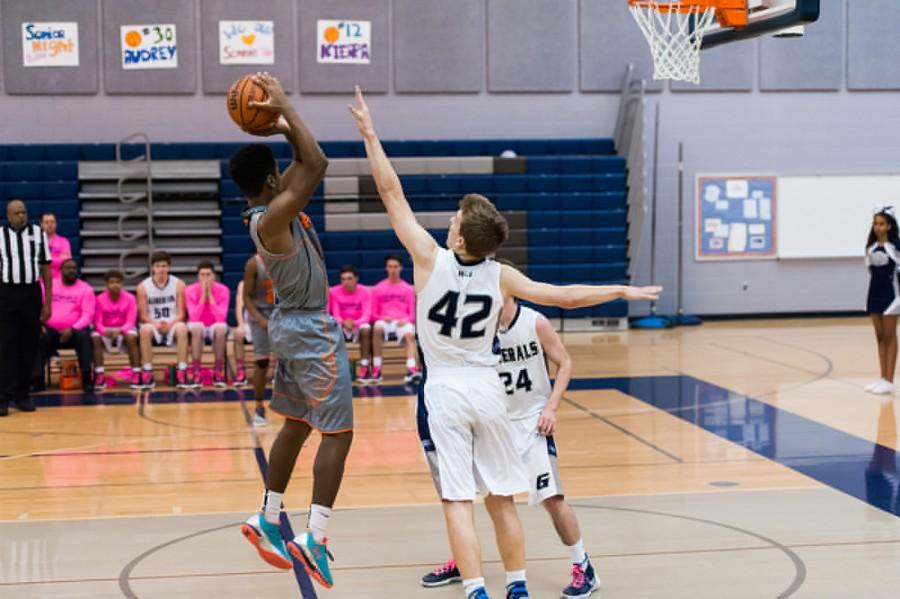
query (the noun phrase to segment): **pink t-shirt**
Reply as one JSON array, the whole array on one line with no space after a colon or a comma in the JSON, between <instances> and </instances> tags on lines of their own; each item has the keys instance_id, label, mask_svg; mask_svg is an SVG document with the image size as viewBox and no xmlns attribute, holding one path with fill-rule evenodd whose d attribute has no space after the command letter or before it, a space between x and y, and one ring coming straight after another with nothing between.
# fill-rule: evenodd
<instances>
[{"instance_id":1,"label":"pink t-shirt","mask_svg":"<svg viewBox=\"0 0 900 599\"><path fill-rule=\"evenodd\" d=\"M357 327L371 322L371 311L372 303L370 290L366 286L358 284L352 294L346 292L342 284L334 285L329 291L328 302L328 310L338 323L342 323L348 319L353 319Z\"/></svg>"},{"instance_id":2,"label":"pink t-shirt","mask_svg":"<svg viewBox=\"0 0 900 599\"><path fill-rule=\"evenodd\" d=\"M134 330L137 319L137 304L135 296L129 292L122 289L117 302L113 302L108 291L104 291L96 296L96 302L94 324L94 329L101 335L105 334L107 328L116 328L124 332Z\"/></svg>"},{"instance_id":3,"label":"pink t-shirt","mask_svg":"<svg viewBox=\"0 0 900 599\"><path fill-rule=\"evenodd\" d=\"M372 288L372 319L376 321L387 318L391 320L404 320L408 322L415 322L415 290L413 286L402 280L395 284L390 282L389 279L384 279Z\"/></svg>"},{"instance_id":4,"label":"pink t-shirt","mask_svg":"<svg viewBox=\"0 0 900 599\"><path fill-rule=\"evenodd\" d=\"M72 257L71 250L71 245L68 239L58 234L48 240L51 256L51 270L53 278L57 278L61 276L61 266L64 261Z\"/></svg>"},{"instance_id":5,"label":"pink t-shirt","mask_svg":"<svg viewBox=\"0 0 900 599\"><path fill-rule=\"evenodd\" d=\"M185 287L185 301L189 322L198 322L206 326L210 326L216 323L224 323L227 319L231 292L227 286L221 283L214 282L211 291L212 301L202 301L203 289L201 282L197 282Z\"/></svg>"},{"instance_id":6,"label":"pink t-shirt","mask_svg":"<svg viewBox=\"0 0 900 599\"><path fill-rule=\"evenodd\" d=\"M77 280L71 285L65 285L62 279L58 278L53 281L51 299L51 316L46 325L58 331L68 328L79 329L84 329L93 322L95 307L95 296L92 287L82 280Z\"/></svg>"}]
</instances>

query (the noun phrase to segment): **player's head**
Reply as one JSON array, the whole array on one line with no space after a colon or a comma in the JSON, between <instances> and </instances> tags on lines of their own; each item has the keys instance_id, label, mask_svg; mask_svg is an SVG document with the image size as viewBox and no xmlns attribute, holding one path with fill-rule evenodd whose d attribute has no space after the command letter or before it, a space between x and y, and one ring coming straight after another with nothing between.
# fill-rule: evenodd
<instances>
[{"instance_id":1,"label":"player's head","mask_svg":"<svg viewBox=\"0 0 900 599\"><path fill-rule=\"evenodd\" d=\"M211 261L201 261L197 266L197 281L204 284L210 284L216 281L215 267Z\"/></svg>"},{"instance_id":2,"label":"player's head","mask_svg":"<svg viewBox=\"0 0 900 599\"><path fill-rule=\"evenodd\" d=\"M57 230L57 219L54 213L50 212L44 212L41 216L41 227L48 237L51 237L55 235Z\"/></svg>"},{"instance_id":3,"label":"player's head","mask_svg":"<svg viewBox=\"0 0 900 599\"><path fill-rule=\"evenodd\" d=\"M385 269L388 275L388 279L394 282L398 281L400 278L400 274L403 268L402 259L398 254L387 254L385 261Z\"/></svg>"},{"instance_id":4,"label":"player's head","mask_svg":"<svg viewBox=\"0 0 900 599\"><path fill-rule=\"evenodd\" d=\"M61 266L61 276L64 283L71 286L78 278L78 266L75 260L70 258L64 261Z\"/></svg>"},{"instance_id":5,"label":"player's head","mask_svg":"<svg viewBox=\"0 0 900 599\"><path fill-rule=\"evenodd\" d=\"M19 230L27 224L28 219L27 210L24 202L18 199L10 199L7 204L7 219L10 226L14 229Z\"/></svg>"},{"instance_id":6,"label":"player's head","mask_svg":"<svg viewBox=\"0 0 900 599\"><path fill-rule=\"evenodd\" d=\"M459 201L459 209L451 220L447 241L447 247L457 253L476 259L480 259L492 255L507 238L509 230L506 220L486 197L478 194L468 194Z\"/></svg>"},{"instance_id":7,"label":"player's head","mask_svg":"<svg viewBox=\"0 0 900 599\"><path fill-rule=\"evenodd\" d=\"M229 165L230 176L247 199L248 203L251 207L268 204L280 190L280 176L276 159L270 148L263 144L250 144L240 149L231 157Z\"/></svg>"},{"instance_id":8,"label":"player's head","mask_svg":"<svg viewBox=\"0 0 900 599\"><path fill-rule=\"evenodd\" d=\"M898 239L898 224L896 219L894 210L892 206L878 206L873 212L872 226L867 241L866 248L870 247L877 239L886 240L896 245L900 244L900 239Z\"/></svg>"},{"instance_id":9,"label":"player's head","mask_svg":"<svg viewBox=\"0 0 900 599\"><path fill-rule=\"evenodd\" d=\"M153 253L151 257L151 271L154 279L159 283L164 283L168 277L171 265L171 258L168 252L160 250Z\"/></svg>"},{"instance_id":10,"label":"player's head","mask_svg":"<svg viewBox=\"0 0 900 599\"><path fill-rule=\"evenodd\" d=\"M104 275L104 280L106 284L106 288L109 293L114 296L118 296L122 289L124 278L123 274L118 270L112 269L105 272Z\"/></svg>"},{"instance_id":11,"label":"player's head","mask_svg":"<svg viewBox=\"0 0 900 599\"><path fill-rule=\"evenodd\" d=\"M346 264L341 267L340 274L340 281L342 286L347 293L353 293L357 287L358 281L358 269L353 265Z\"/></svg>"}]
</instances>

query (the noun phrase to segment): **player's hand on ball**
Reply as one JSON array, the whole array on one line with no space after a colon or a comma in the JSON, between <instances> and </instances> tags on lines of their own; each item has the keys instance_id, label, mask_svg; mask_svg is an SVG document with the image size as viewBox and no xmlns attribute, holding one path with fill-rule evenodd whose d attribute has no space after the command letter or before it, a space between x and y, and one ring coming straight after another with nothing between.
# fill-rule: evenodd
<instances>
[{"instance_id":1,"label":"player's hand on ball","mask_svg":"<svg viewBox=\"0 0 900 599\"><path fill-rule=\"evenodd\" d=\"M249 106L263 109L274 112L282 112L291 105L279 81L267 72L256 73L255 79L256 83L264 88L268 96L266 100L262 101L258 101L252 100L248 102Z\"/></svg>"},{"instance_id":2,"label":"player's hand on ball","mask_svg":"<svg viewBox=\"0 0 900 599\"><path fill-rule=\"evenodd\" d=\"M261 130L254 131L254 135L263 136L269 136L281 134L287 135L290 131L290 126L286 118L281 114L278 119L267 128L259 129Z\"/></svg>"},{"instance_id":3,"label":"player's hand on ball","mask_svg":"<svg viewBox=\"0 0 900 599\"><path fill-rule=\"evenodd\" d=\"M546 437L554 434L556 426L556 415L555 410L545 408L540 415L537 424L537 430L539 434Z\"/></svg>"},{"instance_id":4,"label":"player's hand on ball","mask_svg":"<svg viewBox=\"0 0 900 599\"><path fill-rule=\"evenodd\" d=\"M625 286L623 293L622 298L629 301L652 300L657 300L663 289L661 286L653 286L639 287Z\"/></svg>"},{"instance_id":5,"label":"player's hand on ball","mask_svg":"<svg viewBox=\"0 0 900 599\"><path fill-rule=\"evenodd\" d=\"M355 119L358 128L363 138L374 137L375 133L370 113L364 99L359 85L355 85L355 105L348 105L348 108Z\"/></svg>"}]
</instances>

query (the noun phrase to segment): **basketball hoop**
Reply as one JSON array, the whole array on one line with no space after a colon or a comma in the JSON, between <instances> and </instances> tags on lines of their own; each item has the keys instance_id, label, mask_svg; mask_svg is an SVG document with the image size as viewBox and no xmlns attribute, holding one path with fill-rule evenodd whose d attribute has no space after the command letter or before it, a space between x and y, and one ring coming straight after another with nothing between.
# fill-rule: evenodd
<instances>
[{"instance_id":1,"label":"basketball hoop","mask_svg":"<svg viewBox=\"0 0 900 599\"><path fill-rule=\"evenodd\" d=\"M654 80L668 79L686 81L699 84L700 51L704 35L717 21L724 26L739 27L747 24L746 0L628 0L630 11L649 44L654 63Z\"/></svg>"}]
</instances>

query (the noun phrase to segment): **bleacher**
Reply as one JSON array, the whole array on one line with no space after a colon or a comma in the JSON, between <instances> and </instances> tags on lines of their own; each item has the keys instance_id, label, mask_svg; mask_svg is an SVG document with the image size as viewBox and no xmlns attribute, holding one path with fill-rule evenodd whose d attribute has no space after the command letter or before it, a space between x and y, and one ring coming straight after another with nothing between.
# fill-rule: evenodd
<instances>
[{"instance_id":1,"label":"bleacher","mask_svg":"<svg viewBox=\"0 0 900 599\"><path fill-rule=\"evenodd\" d=\"M385 148L396 164L410 203L440 243L445 239L449 218L462 194L475 191L489 196L510 221L511 235L501 254L517 262L531 277L553 283L623 283L627 282L626 163L615 152L610 139L542 139L530 140L386 141ZM402 252L402 247L387 223L365 163L361 142L323 142L322 146L331 161L327 176L307 210L314 221L325 249L330 280L336 284L338 269L344 262L358 265L362 283L372 284L384 277L383 262L386 253ZM57 213L60 233L70 239L76 258L81 254L79 211L78 162L115 160L115 144L0 144L0 190L4 199L15 197L24 199L34 220L45 209ZM253 249L240 215L246 204L228 175L227 160L244 143L157 143L150 146L153 161L218 160L220 164L221 249L224 282L234 288ZM623 317L628 313L623 301L575 311L542 308L550 318ZM290 148L285 142L271 145L283 168L290 158ZM123 146L123 159L142 155L143 145ZM164 239L166 245L178 245L177 236ZM404 275L409 280L413 269L405 268ZM516 157L500 157L511 149Z\"/></svg>"}]
</instances>

